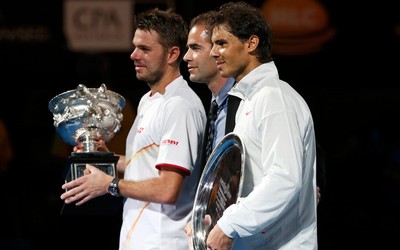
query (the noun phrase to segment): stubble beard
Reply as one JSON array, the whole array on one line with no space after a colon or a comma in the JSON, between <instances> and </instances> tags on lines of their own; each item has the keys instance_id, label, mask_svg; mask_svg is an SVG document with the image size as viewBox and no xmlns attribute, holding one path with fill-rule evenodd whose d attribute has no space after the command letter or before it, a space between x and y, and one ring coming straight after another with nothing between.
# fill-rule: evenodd
<instances>
[{"instance_id":1,"label":"stubble beard","mask_svg":"<svg viewBox=\"0 0 400 250\"><path fill-rule=\"evenodd\" d=\"M159 82L160 82L163 72L157 71L156 72L150 73L146 74L148 75L141 76L137 75L137 79L146 82L149 86L153 86L155 85Z\"/></svg>"}]
</instances>

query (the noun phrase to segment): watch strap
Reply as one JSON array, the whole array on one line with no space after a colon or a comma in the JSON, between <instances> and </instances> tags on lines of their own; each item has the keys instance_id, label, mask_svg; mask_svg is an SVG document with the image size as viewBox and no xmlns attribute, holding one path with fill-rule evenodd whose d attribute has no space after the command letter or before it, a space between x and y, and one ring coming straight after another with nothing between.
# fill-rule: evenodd
<instances>
[{"instance_id":1,"label":"watch strap","mask_svg":"<svg viewBox=\"0 0 400 250\"><path fill-rule=\"evenodd\" d=\"M119 180L119 178L118 177L114 177L114 178L110 184L109 183L108 191L110 194L116 197L119 197L120 195L118 186Z\"/></svg>"}]
</instances>

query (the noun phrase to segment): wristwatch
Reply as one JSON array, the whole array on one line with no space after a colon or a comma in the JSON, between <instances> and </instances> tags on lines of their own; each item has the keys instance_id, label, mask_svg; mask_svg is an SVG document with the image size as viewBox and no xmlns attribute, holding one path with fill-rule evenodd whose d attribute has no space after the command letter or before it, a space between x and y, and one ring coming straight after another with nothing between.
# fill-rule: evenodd
<instances>
[{"instance_id":1,"label":"wristwatch","mask_svg":"<svg viewBox=\"0 0 400 250\"><path fill-rule=\"evenodd\" d=\"M112 196L119 197L120 195L118 186L119 178L117 177L115 177L109 185L108 190L108 191Z\"/></svg>"}]
</instances>

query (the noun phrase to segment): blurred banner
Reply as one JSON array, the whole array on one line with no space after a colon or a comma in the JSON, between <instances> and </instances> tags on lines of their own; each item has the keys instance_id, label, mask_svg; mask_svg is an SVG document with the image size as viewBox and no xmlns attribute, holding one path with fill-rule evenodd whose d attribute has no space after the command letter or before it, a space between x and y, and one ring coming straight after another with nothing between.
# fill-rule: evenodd
<instances>
[{"instance_id":1,"label":"blurred banner","mask_svg":"<svg viewBox=\"0 0 400 250\"><path fill-rule=\"evenodd\" d=\"M65 0L63 8L64 22L64 32L69 49L76 52L107 52L130 51L132 46L131 41L133 33L134 0Z\"/></svg>"}]
</instances>

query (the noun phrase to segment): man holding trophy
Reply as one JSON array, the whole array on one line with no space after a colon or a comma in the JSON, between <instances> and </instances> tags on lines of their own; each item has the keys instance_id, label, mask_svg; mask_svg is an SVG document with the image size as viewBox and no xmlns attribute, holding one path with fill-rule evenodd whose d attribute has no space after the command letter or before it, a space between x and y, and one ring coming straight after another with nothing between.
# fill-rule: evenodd
<instances>
[{"instance_id":1,"label":"man holding trophy","mask_svg":"<svg viewBox=\"0 0 400 250\"><path fill-rule=\"evenodd\" d=\"M190 218L199 176L198 157L206 119L204 108L200 99L183 78L180 72L180 66L185 50L188 31L187 25L181 16L172 12L155 9L140 13L135 23L136 27L133 40L134 49L130 57L134 63L137 79L146 82L151 89L140 100L136 117L126 141L126 154L119 157L116 167L118 172L115 176L111 175L91 164L86 164L83 175L61 186L67 191L60 196L68 204L74 203L79 206L97 197L108 194L125 197L123 216L123 222L120 233L119 249L187 249L186 235L183 229ZM108 152L104 139L99 138L96 151ZM80 143L73 148L76 153L84 151L84 144ZM124 174L120 180L118 173Z\"/></svg>"}]
</instances>

